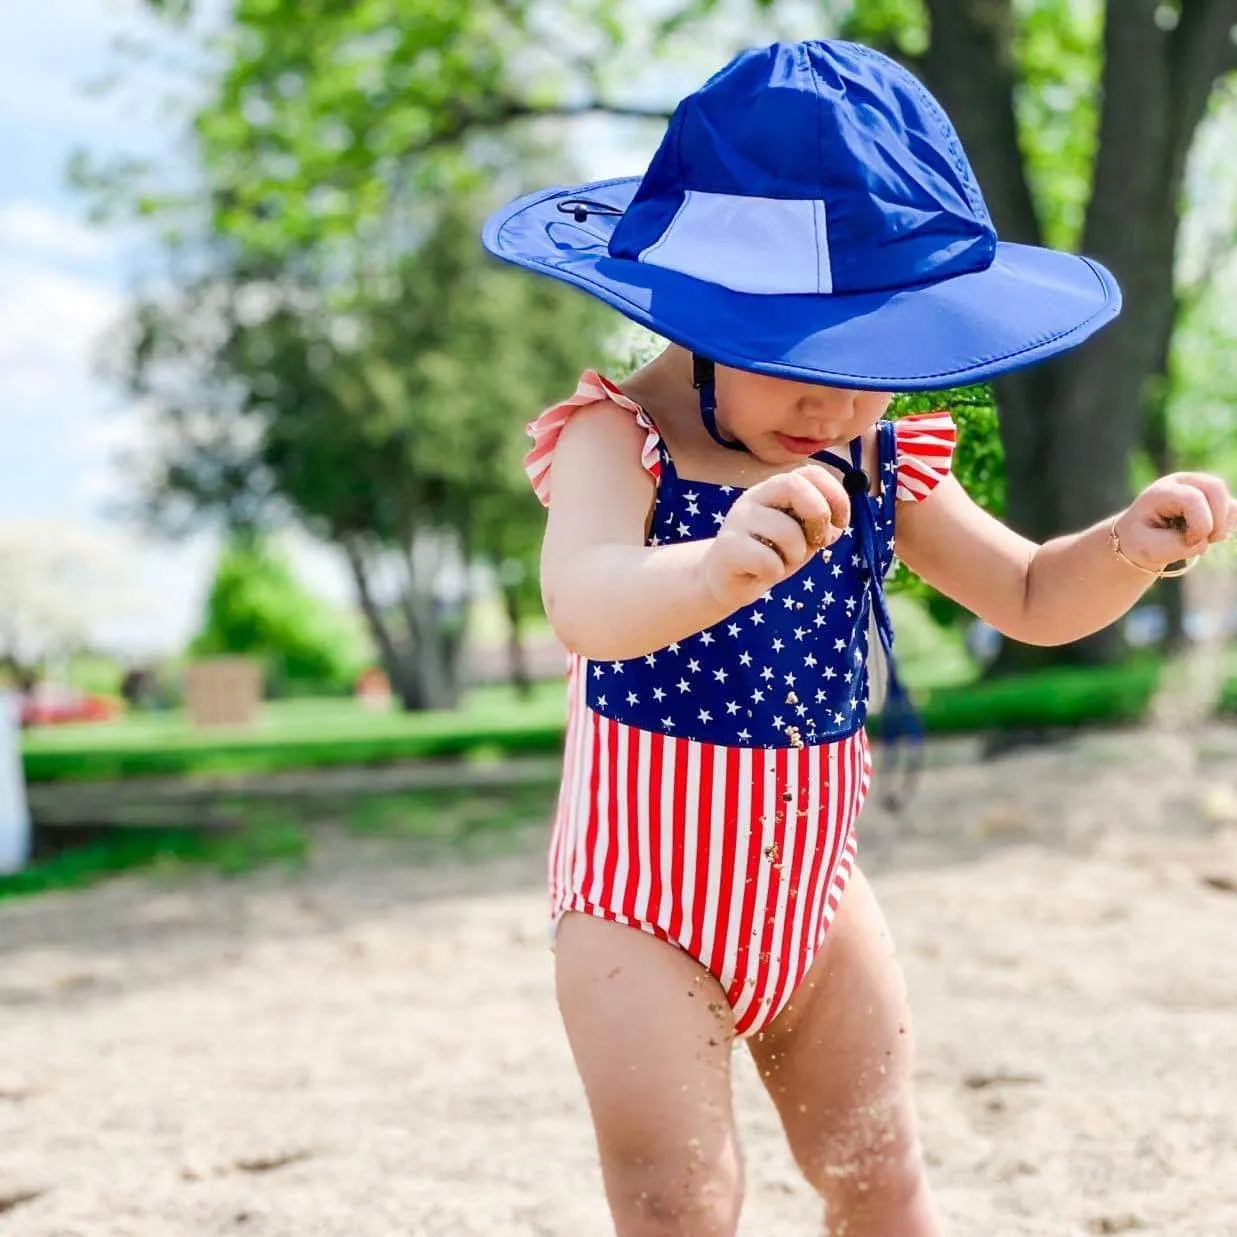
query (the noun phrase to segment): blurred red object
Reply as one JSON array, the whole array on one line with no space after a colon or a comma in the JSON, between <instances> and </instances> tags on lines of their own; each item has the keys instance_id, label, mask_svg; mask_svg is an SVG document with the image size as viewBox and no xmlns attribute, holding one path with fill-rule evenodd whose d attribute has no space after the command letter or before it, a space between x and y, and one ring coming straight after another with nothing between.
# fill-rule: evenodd
<instances>
[{"instance_id":1,"label":"blurred red object","mask_svg":"<svg viewBox=\"0 0 1237 1237\"><path fill-rule=\"evenodd\" d=\"M355 693L365 707L374 708L389 707L392 700L391 686L387 675L379 667L369 667L358 676L355 685Z\"/></svg>"},{"instance_id":2,"label":"blurred red object","mask_svg":"<svg viewBox=\"0 0 1237 1237\"><path fill-rule=\"evenodd\" d=\"M47 685L41 685L22 699L20 721L22 727L76 723L111 722L124 714L123 702L114 698L97 694L82 693L69 688Z\"/></svg>"}]
</instances>

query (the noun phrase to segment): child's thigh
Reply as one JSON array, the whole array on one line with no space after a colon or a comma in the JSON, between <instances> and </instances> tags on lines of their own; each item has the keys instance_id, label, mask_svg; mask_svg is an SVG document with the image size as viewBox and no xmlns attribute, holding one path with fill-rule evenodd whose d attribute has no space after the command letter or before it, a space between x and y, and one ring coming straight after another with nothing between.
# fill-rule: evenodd
<instances>
[{"instance_id":1,"label":"child's thigh","mask_svg":"<svg viewBox=\"0 0 1237 1237\"><path fill-rule=\"evenodd\" d=\"M855 870L818 957L788 1005L762 1037L753 1038L750 1047L766 1086L780 1113L795 1156L811 1178L863 1158L915 1159L917 1144L911 1082L913 1051L907 990L890 931L865 877Z\"/></svg>"},{"instance_id":2,"label":"child's thigh","mask_svg":"<svg viewBox=\"0 0 1237 1237\"><path fill-rule=\"evenodd\" d=\"M571 1048L587 1094L607 1178L613 1172L701 1172L737 1176L738 1162L732 1111L730 1065L734 1018L718 983L695 960L682 951L642 931L578 913L568 913L558 926L555 954L558 998Z\"/></svg>"}]
</instances>

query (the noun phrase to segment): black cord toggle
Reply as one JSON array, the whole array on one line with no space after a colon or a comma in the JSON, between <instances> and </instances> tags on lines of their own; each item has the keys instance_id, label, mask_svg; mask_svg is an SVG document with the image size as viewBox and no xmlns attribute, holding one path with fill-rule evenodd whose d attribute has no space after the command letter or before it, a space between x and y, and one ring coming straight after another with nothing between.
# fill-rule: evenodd
<instances>
[{"instance_id":1,"label":"black cord toggle","mask_svg":"<svg viewBox=\"0 0 1237 1237\"><path fill-rule=\"evenodd\" d=\"M868 493L870 488L870 480L865 472L861 469L850 469L844 473L842 480L843 486L847 494L853 499Z\"/></svg>"},{"instance_id":2,"label":"black cord toggle","mask_svg":"<svg viewBox=\"0 0 1237 1237\"><path fill-rule=\"evenodd\" d=\"M620 209L607 204L590 199L566 199L557 203L556 208L560 213L572 214L576 223L585 223L590 215L617 217L622 216L624 212Z\"/></svg>"}]
</instances>

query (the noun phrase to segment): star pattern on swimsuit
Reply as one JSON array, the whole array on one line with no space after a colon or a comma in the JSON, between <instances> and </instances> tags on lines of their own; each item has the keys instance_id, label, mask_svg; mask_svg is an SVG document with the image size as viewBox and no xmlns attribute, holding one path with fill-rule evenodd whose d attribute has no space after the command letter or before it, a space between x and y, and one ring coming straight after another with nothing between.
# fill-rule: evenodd
<instances>
[{"instance_id":1,"label":"star pattern on swimsuit","mask_svg":"<svg viewBox=\"0 0 1237 1237\"><path fill-rule=\"evenodd\" d=\"M792 732L805 744L824 742L854 730L866 718L871 580L854 529L848 527L826 556L821 555L754 602L706 630L631 660L590 663L589 706L615 721L639 728L726 746L781 747L792 746ZM732 486L679 481L668 468L663 476L649 545L663 545L712 537L741 491ZM891 558L892 506L875 501L873 507L881 565L886 571Z\"/></svg>"}]
</instances>

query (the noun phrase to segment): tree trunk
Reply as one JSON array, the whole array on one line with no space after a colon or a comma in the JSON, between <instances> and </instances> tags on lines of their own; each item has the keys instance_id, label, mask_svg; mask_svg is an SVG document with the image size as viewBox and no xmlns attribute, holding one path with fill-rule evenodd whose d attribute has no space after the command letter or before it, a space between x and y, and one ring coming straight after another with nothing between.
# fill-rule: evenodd
<instances>
[{"instance_id":1,"label":"tree trunk","mask_svg":"<svg viewBox=\"0 0 1237 1237\"><path fill-rule=\"evenodd\" d=\"M357 589L358 600L379 654L379 659L403 711L413 712L432 707L421 670L408 645L402 648L398 645L373 594L366 557L355 537L346 537L341 540Z\"/></svg>"},{"instance_id":2,"label":"tree trunk","mask_svg":"<svg viewBox=\"0 0 1237 1237\"><path fill-rule=\"evenodd\" d=\"M406 581L400 597L400 605L409 633L411 654L415 662L429 708L446 709L458 707L460 694L459 667L461 649L460 630L454 631L437 612L433 596L422 587L414 559L415 533L409 530L402 554L402 562L406 575ZM438 574L437 564L428 572L432 581Z\"/></svg>"},{"instance_id":3,"label":"tree trunk","mask_svg":"<svg viewBox=\"0 0 1237 1237\"><path fill-rule=\"evenodd\" d=\"M501 589L508 626L508 641L507 645L509 681L519 698L527 700L532 695L532 683L523 628L523 608L520 597L520 586L516 584L504 584Z\"/></svg>"},{"instance_id":4,"label":"tree trunk","mask_svg":"<svg viewBox=\"0 0 1237 1237\"><path fill-rule=\"evenodd\" d=\"M42 676L42 668L40 664L27 664L11 654L5 654L0 659L0 667L7 670L17 692L25 695L33 691L38 684Z\"/></svg>"},{"instance_id":5,"label":"tree trunk","mask_svg":"<svg viewBox=\"0 0 1237 1237\"><path fill-rule=\"evenodd\" d=\"M434 609L433 600L416 589L410 570L408 583L399 601L409 632L410 660L414 663L425 703L419 707L443 709L456 707L459 703L458 642L444 627Z\"/></svg>"},{"instance_id":6,"label":"tree trunk","mask_svg":"<svg viewBox=\"0 0 1237 1237\"><path fill-rule=\"evenodd\" d=\"M1171 440L1169 414L1172 392L1171 357L1172 336L1170 331L1164 336L1157 377L1147 385L1143 429L1143 446L1157 474L1163 475L1176 471L1178 464ZM1185 626L1185 591L1183 578L1168 578L1155 585L1152 596L1164 611L1166 625L1161 645L1165 652L1171 654L1179 652L1186 646Z\"/></svg>"},{"instance_id":7,"label":"tree trunk","mask_svg":"<svg viewBox=\"0 0 1237 1237\"><path fill-rule=\"evenodd\" d=\"M1007 517L1013 528L1038 541L1090 525L1122 508L1129 500L1131 454L1142 436L1147 381L1158 373L1165 342L1171 339L1175 302L1173 279L1181 189L1186 156L1215 78L1232 66L1234 49L1227 32L1237 19L1237 0L1185 0L1177 29L1166 32L1157 21L1158 0L1109 0L1105 25L1103 90L1098 151L1081 249L1109 267L1124 288L1123 316L1077 350L1050 364L1012 374L995 384L1006 456ZM1037 243L1041 235L1017 143L1011 44L1013 21L1010 0L928 0L933 32L921 71L951 114L975 167L996 225L1003 238ZM997 670L1050 661L1111 662L1126 652L1119 628L1115 626L1060 650L1028 649L1006 642Z\"/></svg>"}]
</instances>

